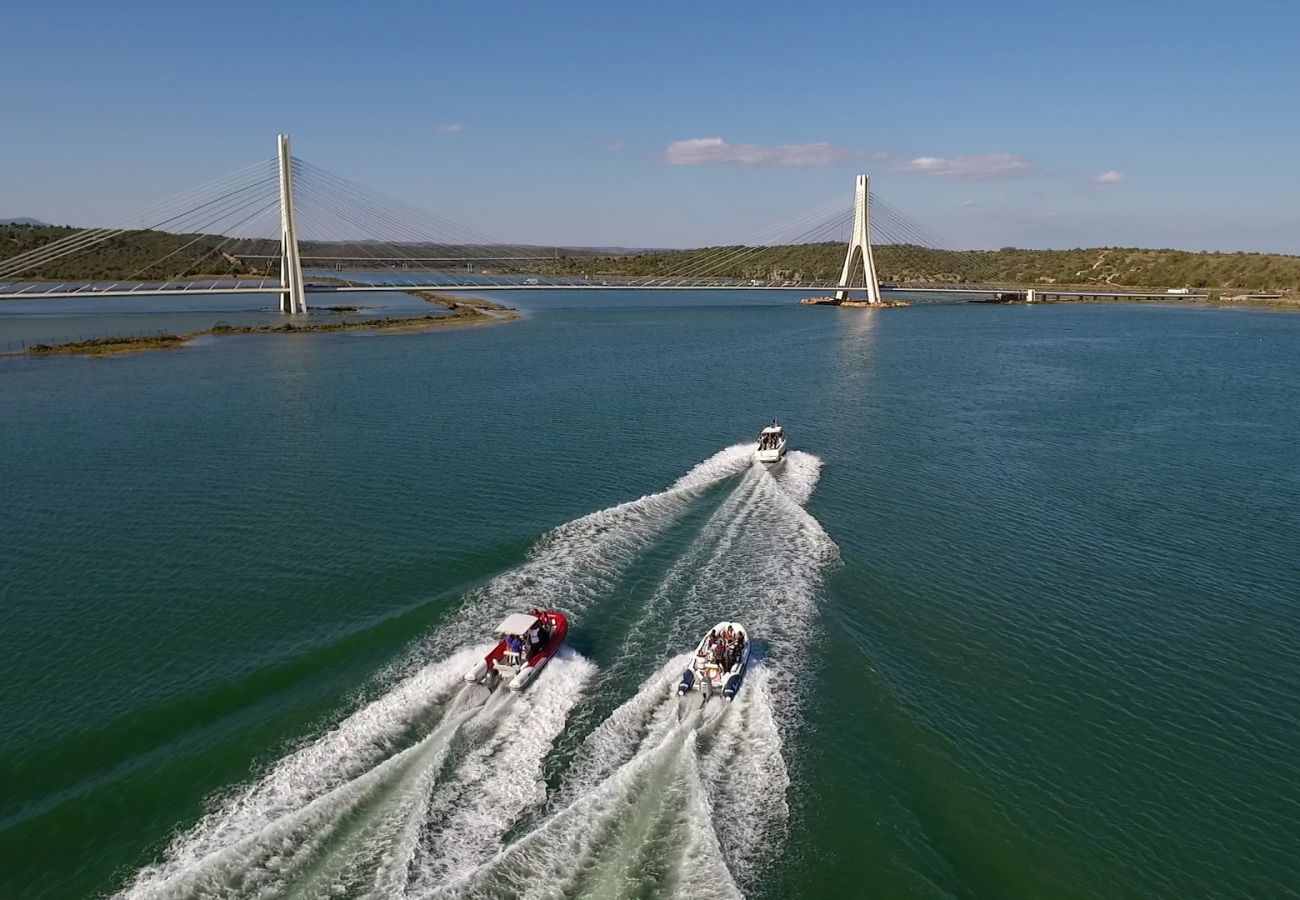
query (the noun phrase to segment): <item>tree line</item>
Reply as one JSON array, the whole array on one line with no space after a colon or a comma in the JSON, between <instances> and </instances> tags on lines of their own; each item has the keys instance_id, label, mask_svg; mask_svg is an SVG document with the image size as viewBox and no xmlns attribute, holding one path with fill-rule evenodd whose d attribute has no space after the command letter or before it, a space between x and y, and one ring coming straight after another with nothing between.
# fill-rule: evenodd
<instances>
[{"instance_id":1,"label":"tree line","mask_svg":"<svg viewBox=\"0 0 1300 900\"><path fill-rule=\"evenodd\" d=\"M886 284L1023 284L1279 291L1300 291L1300 256L1260 253L1224 253L1114 247L1059 250L1003 249L982 251L941 250L912 245L883 245L873 248L879 278ZM817 243L757 248L725 247L602 254L593 250L537 248L538 254L549 256L526 269L531 273L562 277L670 277L695 270L716 278L804 283L838 279L845 252L843 243ZM278 241L231 241L224 236L139 230L123 233L106 242L62 258L19 277L79 281L128 279L153 280L192 277L272 276L278 273L277 259L250 259L254 255L275 257L279 251ZM0 225L0 262L76 233L79 229L64 226ZM393 252L382 246L303 242L303 256L362 256ZM448 254L468 249L427 246L398 248L412 256ZM359 259L349 268L365 268Z\"/></svg>"}]
</instances>

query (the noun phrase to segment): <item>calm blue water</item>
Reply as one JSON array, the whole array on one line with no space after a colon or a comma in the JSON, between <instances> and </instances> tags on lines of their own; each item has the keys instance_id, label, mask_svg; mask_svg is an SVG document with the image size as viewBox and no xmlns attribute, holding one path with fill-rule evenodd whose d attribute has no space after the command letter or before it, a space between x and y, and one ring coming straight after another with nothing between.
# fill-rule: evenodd
<instances>
[{"instance_id":1,"label":"calm blue water","mask_svg":"<svg viewBox=\"0 0 1300 900\"><path fill-rule=\"evenodd\" d=\"M1299 316L1132 306L923 306L879 311L798 308L785 296L507 293L498 298L527 312L518 323L411 335L316 334L219 337L182 351L116 358L0 359L0 439L7 477L0 643L0 896L76 897L130 890L135 895L673 896L1180 897L1296 896L1300 818L1300 574ZM539 601L572 613L571 651L519 698L462 690L459 677L500 612ZM763 657L735 705L688 709L669 696L681 652L724 616L749 622ZM741 444L779 415L797 450L775 474L752 468Z\"/></svg>"}]
</instances>

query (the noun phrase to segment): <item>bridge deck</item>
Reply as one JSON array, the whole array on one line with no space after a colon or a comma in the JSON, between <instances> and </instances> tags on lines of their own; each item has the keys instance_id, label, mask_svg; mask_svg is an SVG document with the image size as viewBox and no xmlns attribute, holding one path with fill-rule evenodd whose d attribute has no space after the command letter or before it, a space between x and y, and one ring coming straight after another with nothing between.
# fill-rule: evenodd
<instances>
[{"instance_id":1,"label":"bridge deck","mask_svg":"<svg viewBox=\"0 0 1300 900\"><path fill-rule=\"evenodd\" d=\"M772 283L721 284L713 282L564 283L560 282L520 283L465 282L459 283L421 283L413 281L342 285L306 284L306 291L313 294L427 291L433 293L527 291L779 291L809 294L839 290L838 285L831 283L798 284ZM23 299L65 299L69 298L243 294L278 294L283 290L277 281L258 280L233 283L204 282L91 286L68 287L66 281L47 288L38 283L0 284L0 300ZM1205 299L1206 294L1170 294L1165 291L1101 291L1093 289L1049 290L1034 288L1040 296L1056 298L1095 297L1145 299ZM881 290L895 295L944 293L970 295L989 295L1027 290L1022 286L929 285L888 287Z\"/></svg>"}]
</instances>

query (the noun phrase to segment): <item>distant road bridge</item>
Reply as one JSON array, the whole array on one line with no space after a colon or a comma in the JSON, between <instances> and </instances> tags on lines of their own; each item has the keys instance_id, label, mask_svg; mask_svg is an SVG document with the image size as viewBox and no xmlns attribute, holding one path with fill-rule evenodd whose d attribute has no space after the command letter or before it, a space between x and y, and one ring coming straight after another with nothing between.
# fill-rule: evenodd
<instances>
[{"instance_id":1,"label":"distant road bridge","mask_svg":"<svg viewBox=\"0 0 1300 900\"><path fill-rule=\"evenodd\" d=\"M940 237L871 194L869 176L857 175L851 211L839 200L768 229L737 245L682 252L682 272L640 277L536 274L545 263L581 265L583 250L540 252L538 247L503 244L292 157L288 136L280 135L276 157L219 179L125 220L133 224L79 231L0 262L0 299L276 294L283 313L306 313L307 295L382 292L452 293L514 291L782 291L831 294L839 302L858 292L870 304L882 303L882 290L903 294L1009 295L1032 302L1043 288L998 284L944 283L941 274L923 283L881 286L873 251L873 228L917 269L923 269L927 251L939 249L976 263L975 256L946 246ZM41 279L41 272L91 254L112 254L115 240L147 230L165 232L185 242L125 278L84 283ZM746 278L728 277L768 247L842 240L848 235L841 275L834 281L814 281L796 277ZM206 266L224 264L234 273L254 262L279 271L275 277L156 277L153 273L181 263L201 250ZM1162 297L1166 294L1088 289L1073 291L1048 288L1055 299L1080 296ZM872 221L873 199L883 212L883 220Z\"/></svg>"}]
</instances>

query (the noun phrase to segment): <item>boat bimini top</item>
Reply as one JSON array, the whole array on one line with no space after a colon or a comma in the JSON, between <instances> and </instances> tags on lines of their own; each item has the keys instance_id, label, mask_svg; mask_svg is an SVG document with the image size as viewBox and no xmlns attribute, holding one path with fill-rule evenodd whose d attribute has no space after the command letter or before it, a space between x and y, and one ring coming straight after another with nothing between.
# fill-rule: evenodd
<instances>
[{"instance_id":1,"label":"boat bimini top","mask_svg":"<svg viewBox=\"0 0 1300 900\"><path fill-rule=\"evenodd\" d=\"M513 613L506 617L497 627L496 632L506 635L523 636L539 621L538 616L522 613Z\"/></svg>"}]
</instances>

